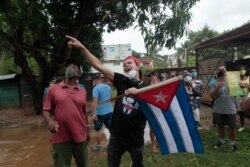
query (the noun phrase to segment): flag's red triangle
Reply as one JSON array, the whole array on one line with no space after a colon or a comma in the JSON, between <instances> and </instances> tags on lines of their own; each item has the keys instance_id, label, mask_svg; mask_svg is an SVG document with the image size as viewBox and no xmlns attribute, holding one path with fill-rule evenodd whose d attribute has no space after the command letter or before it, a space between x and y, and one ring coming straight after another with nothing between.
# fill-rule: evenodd
<instances>
[{"instance_id":1,"label":"flag's red triangle","mask_svg":"<svg viewBox=\"0 0 250 167\"><path fill-rule=\"evenodd\" d=\"M175 95L180 83L180 80L178 80L171 83L168 83L164 85L160 86L150 90L145 91L135 95L135 97L145 101L155 106L160 108L165 111L168 109L170 104L171 104L172 100Z\"/></svg>"}]
</instances>

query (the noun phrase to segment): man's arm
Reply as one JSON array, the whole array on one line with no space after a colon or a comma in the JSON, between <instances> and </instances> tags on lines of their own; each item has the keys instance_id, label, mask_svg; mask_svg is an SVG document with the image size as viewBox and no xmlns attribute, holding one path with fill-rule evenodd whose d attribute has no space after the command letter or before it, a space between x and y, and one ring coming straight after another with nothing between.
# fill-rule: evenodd
<instances>
[{"instance_id":1,"label":"man's arm","mask_svg":"<svg viewBox=\"0 0 250 167\"><path fill-rule=\"evenodd\" d=\"M47 93L44 93L43 98L43 103L44 103L46 99Z\"/></svg>"},{"instance_id":2,"label":"man's arm","mask_svg":"<svg viewBox=\"0 0 250 167\"><path fill-rule=\"evenodd\" d=\"M215 98L219 89L220 88L216 87L212 89L209 93L211 98Z\"/></svg>"},{"instance_id":3,"label":"man's arm","mask_svg":"<svg viewBox=\"0 0 250 167\"><path fill-rule=\"evenodd\" d=\"M57 122L55 121L54 120L52 117L50 112L46 110L44 110L43 113L43 115L48 125L48 127L51 133L52 132L53 133L58 132L59 126Z\"/></svg>"},{"instance_id":4,"label":"man's arm","mask_svg":"<svg viewBox=\"0 0 250 167\"><path fill-rule=\"evenodd\" d=\"M248 112L249 114L250 110L250 97L247 98L243 101L242 101L240 105L243 112Z\"/></svg>"},{"instance_id":5,"label":"man's arm","mask_svg":"<svg viewBox=\"0 0 250 167\"><path fill-rule=\"evenodd\" d=\"M213 88L210 92L210 94L211 98L215 98L216 97L218 92L220 88L224 86L224 83L222 82L218 82L215 87L216 88Z\"/></svg>"},{"instance_id":6,"label":"man's arm","mask_svg":"<svg viewBox=\"0 0 250 167\"><path fill-rule=\"evenodd\" d=\"M88 124L89 120L88 122L87 108L87 105L84 105L83 112L83 114L86 119L87 133L87 139L86 140L87 142L90 141L91 136L90 133L89 122Z\"/></svg>"},{"instance_id":7,"label":"man's arm","mask_svg":"<svg viewBox=\"0 0 250 167\"><path fill-rule=\"evenodd\" d=\"M191 84L191 87L193 92L195 96L200 96L201 98L202 94L202 91L198 89L195 88L193 84Z\"/></svg>"},{"instance_id":8,"label":"man's arm","mask_svg":"<svg viewBox=\"0 0 250 167\"><path fill-rule=\"evenodd\" d=\"M98 100L97 97L93 97L92 103L93 115L93 119L97 120L95 119L97 119L96 114L96 109L98 104Z\"/></svg>"},{"instance_id":9,"label":"man's arm","mask_svg":"<svg viewBox=\"0 0 250 167\"><path fill-rule=\"evenodd\" d=\"M70 48L73 47L79 49L89 64L104 75L107 78L111 81L113 81L114 76L114 72L107 67L102 64L100 60L95 57L82 43L75 38L70 36L66 35L66 38L69 40L68 45Z\"/></svg>"},{"instance_id":10,"label":"man's arm","mask_svg":"<svg viewBox=\"0 0 250 167\"><path fill-rule=\"evenodd\" d=\"M201 97L202 96L202 92L198 90L193 87L192 88L193 93L194 91L195 96L197 96Z\"/></svg>"}]
</instances>

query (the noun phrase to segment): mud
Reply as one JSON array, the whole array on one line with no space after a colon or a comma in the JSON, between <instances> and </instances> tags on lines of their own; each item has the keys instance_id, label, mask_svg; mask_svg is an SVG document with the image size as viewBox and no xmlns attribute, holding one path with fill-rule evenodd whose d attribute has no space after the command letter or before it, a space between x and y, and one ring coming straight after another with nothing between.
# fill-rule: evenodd
<instances>
[{"instance_id":1,"label":"mud","mask_svg":"<svg viewBox=\"0 0 250 167\"><path fill-rule=\"evenodd\" d=\"M50 153L51 146L50 139L50 132L48 131L47 126L42 116L33 114L32 108L17 108L13 109L0 110L0 166L3 167L52 167L53 165L52 159ZM91 126L91 139L89 143L89 149L88 147L89 154L95 154L96 152L93 148L97 135L101 137L102 141L103 148L99 151L105 152L105 148L107 144L108 140L106 138L105 134L108 136L107 130L103 130L102 133L97 133L93 130L93 126ZM88 118L91 119L91 117Z\"/></svg>"}]
</instances>

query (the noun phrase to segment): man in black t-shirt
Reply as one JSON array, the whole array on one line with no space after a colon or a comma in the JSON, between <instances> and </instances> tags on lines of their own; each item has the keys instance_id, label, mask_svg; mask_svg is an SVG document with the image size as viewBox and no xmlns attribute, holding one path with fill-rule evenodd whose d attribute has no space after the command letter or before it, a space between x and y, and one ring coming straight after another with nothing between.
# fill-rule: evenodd
<instances>
[{"instance_id":1,"label":"man in black t-shirt","mask_svg":"<svg viewBox=\"0 0 250 167\"><path fill-rule=\"evenodd\" d=\"M79 49L82 53L89 64L99 71L108 79L113 83L117 90L117 95L126 95L121 98L116 100L113 113L112 120L110 127L110 132L111 134L107 152L108 154L108 167L119 167L122 156L127 150L132 158L133 167L144 167L143 161L144 139L144 131L146 123L146 119L142 112L140 107L136 100L132 96L138 88L144 87L144 83L140 81L139 70L140 66L140 62L136 57L130 56L124 59L123 64L123 68L125 75L113 72L113 71L105 66L81 43L75 38L68 36L65 37L70 41L68 43L69 47L74 47Z\"/></svg>"},{"instance_id":2,"label":"man in black t-shirt","mask_svg":"<svg viewBox=\"0 0 250 167\"><path fill-rule=\"evenodd\" d=\"M143 114L137 102L133 97L129 96L125 96L117 100L116 100L114 108L113 117L110 128L111 135L108 147L108 165L111 167L118 167L120 163L120 160L124 152L127 151L130 153L133 162L133 166L143 166L143 159L144 137L144 131L146 123L146 119ZM129 83L132 81L120 73L115 73L114 77L113 84L117 89L118 95L125 91L127 89L131 87L135 87L139 88L143 86L143 82L137 83Z\"/></svg>"}]
</instances>

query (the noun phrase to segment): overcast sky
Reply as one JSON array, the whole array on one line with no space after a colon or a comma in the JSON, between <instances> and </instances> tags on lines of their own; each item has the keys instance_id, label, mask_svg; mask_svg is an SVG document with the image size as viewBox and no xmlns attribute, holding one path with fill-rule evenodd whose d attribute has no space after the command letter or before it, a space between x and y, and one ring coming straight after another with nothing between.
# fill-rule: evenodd
<instances>
[{"instance_id":1,"label":"overcast sky","mask_svg":"<svg viewBox=\"0 0 250 167\"><path fill-rule=\"evenodd\" d=\"M188 26L190 30L195 31L201 30L206 24L212 29L219 32L222 32L226 30L230 30L236 28L249 21L250 21L250 0L202 0L199 2L197 2L196 6L191 9L192 15L192 20L190 25ZM146 52L144 45L143 39L141 34L138 29L130 28L123 31L117 31L110 33L105 33L103 36L104 44L131 44L133 50L140 52ZM169 50L165 48L159 54L170 54L174 53L174 49ZM180 42L183 42L184 38L178 42L176 46L178 47Z\"/></svg>"}]
</instances>

